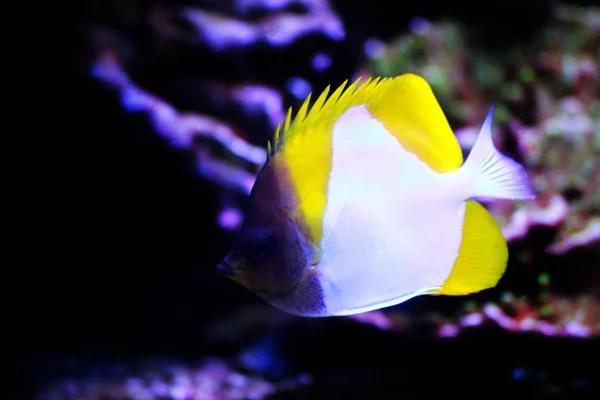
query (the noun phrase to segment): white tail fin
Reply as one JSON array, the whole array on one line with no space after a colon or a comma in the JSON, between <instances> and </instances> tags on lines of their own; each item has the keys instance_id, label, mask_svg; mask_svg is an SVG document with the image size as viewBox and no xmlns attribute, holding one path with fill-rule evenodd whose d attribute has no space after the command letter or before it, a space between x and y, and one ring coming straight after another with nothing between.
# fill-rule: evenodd
<instances>
[{"instance_id":1,"label":"white tail fin","mask_svg":"<svg viewBox=\"0 0 600 400\"><path fill-rule=\"evenodd\" d=\"M516 200L533 200L536 196L534 188L526 170L517 162L503 155L495 148L492 138L492 116L494 107L492 106L489 111L476 141L463 167L468 176L472 180L471 184L475 192L471 197L481 197Z\"/></svg>"}]
</instances>

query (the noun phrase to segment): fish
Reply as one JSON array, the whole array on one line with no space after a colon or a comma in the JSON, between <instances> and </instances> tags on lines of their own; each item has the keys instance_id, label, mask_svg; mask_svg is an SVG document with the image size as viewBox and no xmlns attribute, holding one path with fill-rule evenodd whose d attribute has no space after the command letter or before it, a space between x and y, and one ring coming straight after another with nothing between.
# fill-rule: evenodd
<instances>
[{"instance_id":1,"label":"fish","mask_svg":"<svg viewBox=\"0 0 600 400\"><path fill-rule=\"evenodd\" d=\"M267 145L268 158L258 174L250 194L243 222L233 241L231 250L217 267L218 273L242 285L279 310L302 317L325 317L346 316L398 305L420 295L464 296L495 287L506 270L508 255L507 243L495 219L479 201L483 199L533 200L537 196L532 181L523 165L497 151L492 137L493 103L475 142L464 163L461 148L430 85L423 77L411 72L392 77L359 78L349 85L347 79L329 96L330 86L326 87L310 108L310 93L293 119L291 108Z\"/></svg>"}]
</instances>

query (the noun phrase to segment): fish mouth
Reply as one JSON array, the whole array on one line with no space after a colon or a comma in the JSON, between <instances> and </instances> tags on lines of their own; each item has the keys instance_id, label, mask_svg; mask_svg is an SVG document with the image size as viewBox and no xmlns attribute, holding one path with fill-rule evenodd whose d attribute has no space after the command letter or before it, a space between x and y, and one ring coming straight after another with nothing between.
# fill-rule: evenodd
<instances>
[{"instance_id":1,"label":"fish mouth","mask_svg":"<svg viewBox=\"0 0 600 400\"><path fill-rule=\"evenodd\" d=\"M235 269L225 260L223 260L217 267L217 273L219 276L228 277L232 277L236 275L237 273Z\"/></svg>"}]
</instances>

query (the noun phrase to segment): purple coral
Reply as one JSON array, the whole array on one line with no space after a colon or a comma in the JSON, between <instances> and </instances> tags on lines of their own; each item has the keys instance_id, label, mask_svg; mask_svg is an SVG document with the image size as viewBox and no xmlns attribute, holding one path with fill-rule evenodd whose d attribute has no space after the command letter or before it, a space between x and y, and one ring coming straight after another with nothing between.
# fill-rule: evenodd
<instances>
[{"instance_id":1,"label":"purple coral","mask_svg":"<svg viewBox=\"0 0 600 400\"><path fill-rule=\"evenodd\" d=\"M222 187L224 192L223 209L217 217L217 223L225 230L236 230L242 217L238 201L230 192L247 195L253 185L256 174L266 159L266 135L260 146L253 145L260 136L244 131L234 123L207 114L180 111L160 96L143 87L127 72L125 46L113 35L99 30L92 33L95 55L95 61L91 68L92 75L119 91L123 108L129 111L146 113L151 121L155 131L174 147L191 153L195 159L197 170L200 175ZM217 8L212 10L189 6L149 7L146 17L157 38L156 46L159 52L182 45L209 50L214 53L225 54L263 45L273 48L289 46L309 35L320 35L332 41L342 40L346 35L342 22L326 0L257 0L253 1L237 0L230 4L234 10ZM270 133L284 117L283 93L276 86L253 83L221 83L199 76L198 85L209 98L220 104L235 105L237 111L260 118L265 115ZM288 89L293 95L304 97L312 88L304 79L297 77L288 81ZM327 53L319 52L313 58L314 70L325 71L332 62ZM303 4L305 13L288 12L289 5ZM264 11L264 17L253 21L246 16L254 11ZM214 151L215 144L224 149L224 155ZM192 29L185 29L185 21Z\"/></svg>"},{"instance_id":2,"label":"purple coral","mask_svg":"<svg viewBox=\"0 0 600 400\"><path fill-rule=\"evenodd\" d=\"M260 377L245 375L237 371L225 362L210 359L196 365L185 365L166 360L147 360L135 369L143 371L133 376L118 378L90 378L78 381L68 380L54 382L38 393L38 400L64 400L79 399L94 400L98 399L147 400L162 399L183 400L192 399L221 400L248 399L259 400L275 393L290 390L311 382L305 375L278 382L271 382Z\"/></svg>"}]
</instances>

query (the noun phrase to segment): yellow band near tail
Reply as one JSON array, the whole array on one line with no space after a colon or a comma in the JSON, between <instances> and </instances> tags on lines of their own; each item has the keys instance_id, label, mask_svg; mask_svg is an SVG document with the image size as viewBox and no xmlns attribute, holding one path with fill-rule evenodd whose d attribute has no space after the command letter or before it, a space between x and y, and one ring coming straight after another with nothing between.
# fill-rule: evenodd
<instances>
[{"instance_id":1,"label":"yellow band near tail","mask_svg":"<svg viewBox=\"0 0 600 400\"><path fill-rule=\"evenodd\" d=\"M482 205L475 201L466 201L466 207L463 228L463 235L458 257L450 274L439 293L446 295L464 295L481 291L495 286L505 272L508 258L508 251L505 239L499 227L493 217Z\"/></svg>"}]
</instances>

